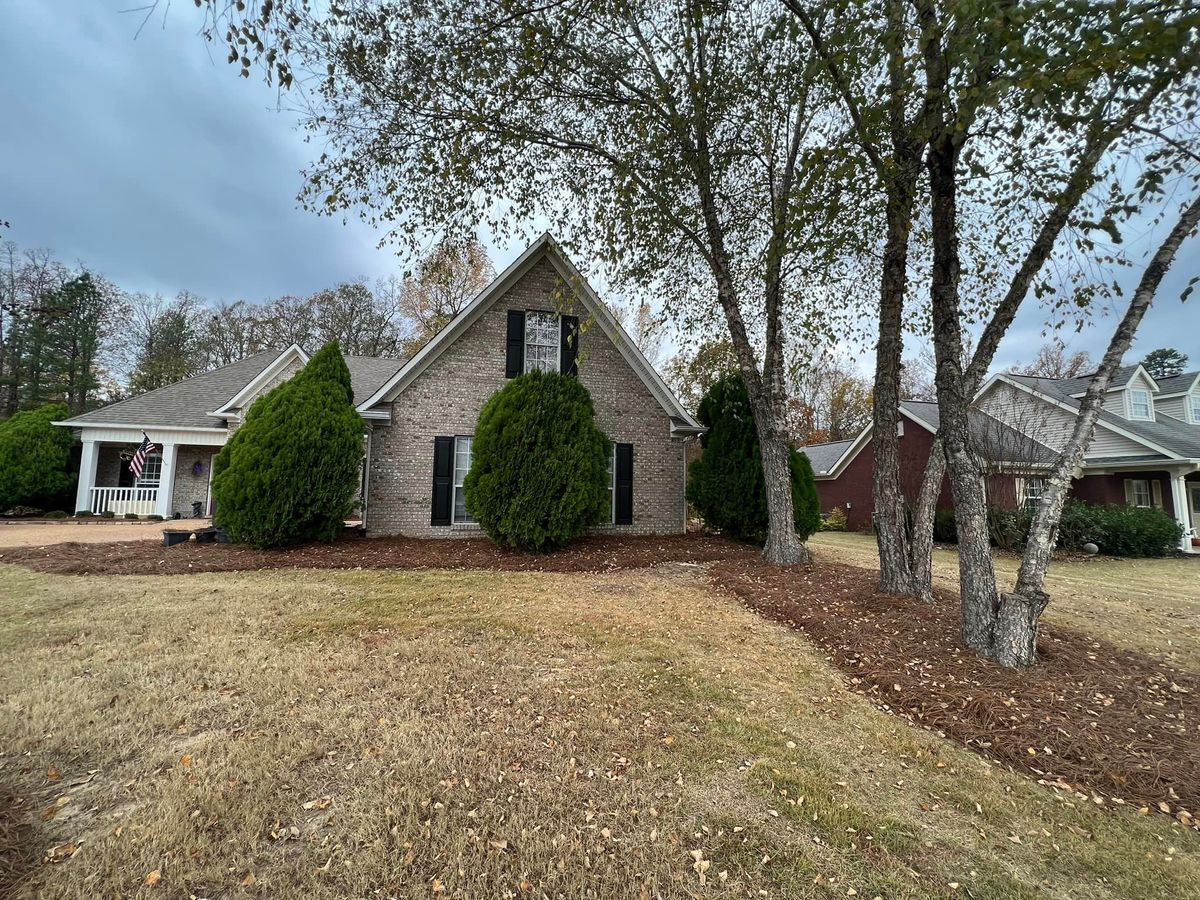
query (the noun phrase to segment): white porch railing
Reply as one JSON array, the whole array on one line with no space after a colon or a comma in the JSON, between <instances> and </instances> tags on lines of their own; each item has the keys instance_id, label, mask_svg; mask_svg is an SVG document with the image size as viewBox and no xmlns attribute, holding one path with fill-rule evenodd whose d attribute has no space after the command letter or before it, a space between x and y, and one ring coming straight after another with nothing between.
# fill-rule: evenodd
<instances>
[{"instance_id":1,"label":"white porch railing","mask_svg":"<svg viewBox=\"0 0 1200 900\"><path fill-rule=\"evenodd\" d=\"M158 492L158 487L93 487L91 491L91 510L95 516L110 511L116 515L135 514L141 516L154 515L156 511Z\"/></svg>"}]
</instances>

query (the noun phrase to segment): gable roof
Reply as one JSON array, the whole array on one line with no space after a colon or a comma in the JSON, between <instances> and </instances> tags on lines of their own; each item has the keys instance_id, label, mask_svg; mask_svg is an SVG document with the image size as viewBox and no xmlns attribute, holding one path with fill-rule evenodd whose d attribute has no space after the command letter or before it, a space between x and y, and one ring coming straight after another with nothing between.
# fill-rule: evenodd
<instances>
[{"instance_id":1,"label":"gable roof","mask_svg":"<svg viewBox=\"0 0 1200 900\"><path fill-rule=\"evenodd\" d=\"M842 440L810 445L798 449L809 458L815 475L826 475L831 471L855 440Z\"/></svg>"},{"instance_id":2,"label":"gable roof","mask_svg":"<svg viewBox=\"0 0 1200 900\"><path fill-rule=\"evenodd\" d=\"M669 417L674 431L698 432L704 430L686 410L612 315L607 306L547 232L532 243L517 259L474 298L440 331L382 385L358 405L360 413L368 414L376 404L393 400L477 320L499 297L543 259L547 259L561 278L575 289L575 293L599 326Z\"/></svg>"},{"instance_id":3,"label":"gable roof","mask_svg":"<svg viewBox=\"0 0 1200 900\"><path fill-rule=\"evenodd\" d=\"M1100 410L1098 422L1110 430L1136 441L1167 457L1200 458L1200 427L1157 412L1157 420L1132 420L1123 418L1106 410ZM1062 380L1016 375L999 375L992 380L1006 380L1033 391L1073 411L1078 411L1083 399L1071 392L1071 384L1080 379Z\"/></svg>"},{"instance_id":4,"label":"gable roof","mask_svg":"<svg viewBox=\"0 0 1200 900\"><path fill-rule=\"evenodd\" d=\"M973 408L969 410L968 423L974 447L985 455L987 459L996 462L1046 464L1053 462L1057 455L1053 449L981 410ZM940 425L940 411L936 402L926 401L904 400L900 405L903 412L935 434Z\"/></svg>"},{"instance_id":5,"label":"gable roof","mask_svg":"<svg viewBox=\"0 0 1200 900\"><path fill-rule=\"evenodd\" d=\"M62 425L79 426L112 424L145 427L202 428L225 428L224 419L211 414L258 376L281 355L280 349L265 350L233 363L63 421Z\"/></svg>"}]
</instances>

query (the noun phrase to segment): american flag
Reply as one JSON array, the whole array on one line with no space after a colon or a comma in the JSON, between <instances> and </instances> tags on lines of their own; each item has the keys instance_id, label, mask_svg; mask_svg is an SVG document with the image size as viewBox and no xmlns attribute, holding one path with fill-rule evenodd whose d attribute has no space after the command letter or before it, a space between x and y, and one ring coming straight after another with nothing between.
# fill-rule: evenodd
<instances>
[{"instance_id":1,"label":"american flag","mask_svg":"<svg viewBox=\"0 0 1200 900\"><path fill-rule=\"evenodd\" d=\"M135 478L140 478L142 474L146 457L153 450L155 445L149 439L143 431L143 440L135 452L129 466L129 470L131 471Z\"/></svg>"}]
</instances>

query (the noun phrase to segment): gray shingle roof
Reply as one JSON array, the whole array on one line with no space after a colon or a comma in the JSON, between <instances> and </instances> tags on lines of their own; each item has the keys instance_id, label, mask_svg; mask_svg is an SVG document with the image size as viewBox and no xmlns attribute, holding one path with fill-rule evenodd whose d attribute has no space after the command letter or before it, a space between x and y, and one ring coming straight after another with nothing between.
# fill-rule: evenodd
<instances>
[{"instance_id":1,"label":"gray shingle roof","mask_svg":"<svg viewBox=\"0 0 1200 900\"><path fill-rule=\"evenodd\" d=\"M841 457L853 442L852 440L838 441L811 445L799 448L809 459L815 474L820 475L827 474L834 465Z\"/></svg>"},{"instance_id":2,"label":"gray shingle roof","mask_svg":"<svg viewBox=\"0 0 1200 900\"><path fill-rule=\"evenodd\" d=\"M81 415L69 420L73 425L100 424L113 424L143 427L222 428L226 425L225 419L206 415L220 408L236 395L280 355L281 350L265 350L237 362ZM399 359L347 356L345 361L350 372L353 392L356 399L369 397L400 369L404 361Z\"/></svg>"},{"instance_id":3,"label":"gray shingle roof","mask_svg":"<svg viewBox=\"0 0 1200 900\"><path fill-rule=\"evenodd\" d=\"M995 418L978 410L971 409L969 423L974 444L987 460L995 462L1041 464L1051 463L1057 457L1052 449ZM936 429L940 426L940 413L936 402L925 401L903 400L900 407Z\"/></svg>"},{"instance_id":4,"label":"gray shingle roof","mask_svg":"<svg viewBox=\"0 0 1200 900\"><path fill-rule=\"evenodd\" d=\"M389 358L346 356L345 360L351 375L354 403L357 404L369 398L391 378L404 364L406 360Z\"/></svg>"},{"instance_id":5,"label":"gray shingle roof","mask_svg":"<svg viewBox=\"0 0 1200 900\"><path fill-rule=\"evenodd\" d=\"M1194 371L1175 376L1156 380L1160 390L1160 394L1171 394L1187 392L1200 375L1200 371Z\"/></svg>"},{"instance_id":6,"label":"gray shingle roof","mask_svg":"<svg viewBox=\"0 0 1200 900\"><path fill-rule=\"evenodd\" d=\"M1192 425L1156 411L1156 421L1129 420L1108 411L1102 410L1099 417L1100 421L1114 426L1186 458L1200 458L1200 425ZM1012 375L1010 377L1077 410L1081 400L1070 395L1079 391L1078 383L1082 381L1085 391L1087 379L1057 380L1030 376Z\"/></svg>"},{"instance_id":7,"label":"gray shingle roof","mask_svg":"<svg viewBox=\"0 0 1200 900\"><path fill-rule=\"evenodd\" d=\"M206 415L222 406L258 375L280 354L280 350L265 350L237 362L81 415L68 420L71 424L108 423L145 427L160 426L187 428L222 428L225 420Z\"/></svg>"}]
</instances>

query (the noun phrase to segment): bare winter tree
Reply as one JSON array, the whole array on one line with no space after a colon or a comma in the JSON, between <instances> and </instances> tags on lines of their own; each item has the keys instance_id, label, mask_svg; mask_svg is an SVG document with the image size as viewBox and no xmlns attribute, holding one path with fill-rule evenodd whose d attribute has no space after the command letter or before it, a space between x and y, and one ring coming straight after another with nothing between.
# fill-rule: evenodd
<instances>
[{"instance_id":1,"label":"bare winter tree","mask_svg":"<svg viewBox=\"0 0 1200 900\"><path fill-rule=\"evenodd\" d=\"M410 326L406 342L407 353L414 352L436 334L494 279L495 271L485 247L476 239L459 239L448 237L441 240L417 264L415 273L407 276L400 283L395 302L399 313ZM392 283L384 286L389 294L396 286Z\"/></svg>"},{"instance_id":2,"label":"bare winter tree","mask_svg":"<svg viewBox=\"0 0 1200 900\"><path fill-rule=\"evenodd\" d=\"M1079 351L1068 353L1063 343L1056 340L1043 345L1033 361L1025 365L1017 366L1012 369L1014 373L1047 378L1060 379L1072 378L1094 371L1095 365L1087 351Z\"/></svg>"}]
</instances>

